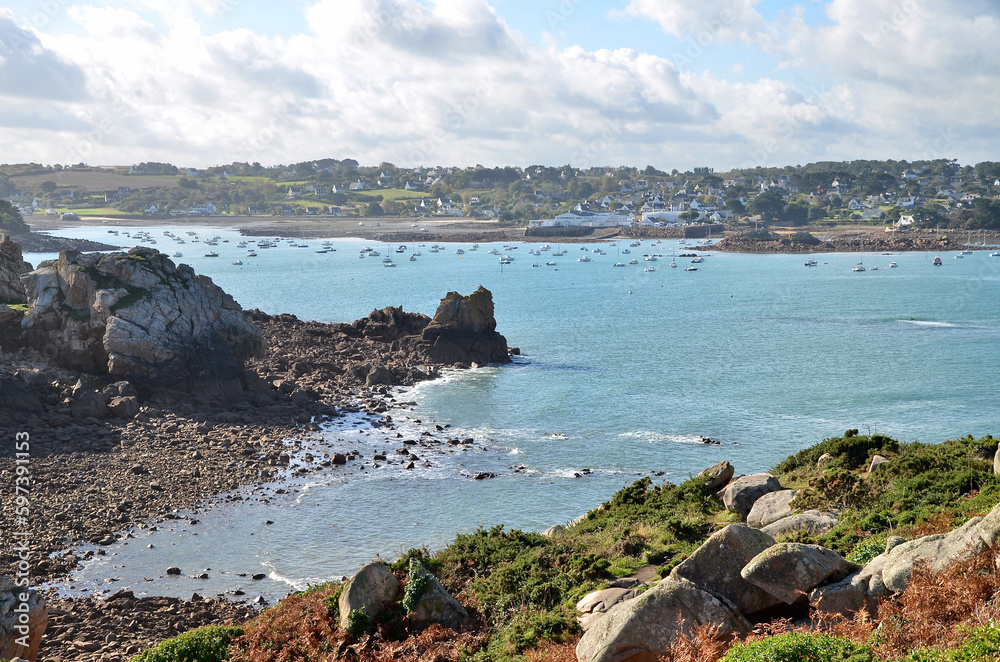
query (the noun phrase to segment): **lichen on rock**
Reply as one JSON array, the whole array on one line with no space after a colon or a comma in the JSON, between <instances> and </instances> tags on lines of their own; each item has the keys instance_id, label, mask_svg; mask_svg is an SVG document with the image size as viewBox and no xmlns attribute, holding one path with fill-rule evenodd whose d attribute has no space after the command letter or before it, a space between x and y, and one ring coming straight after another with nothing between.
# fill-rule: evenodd
<instances>
[{"instance_id":1,"label":"lichen on rock","mask_svg":"<svg viewBox=\"0 0 1000 662\"><path fill-rule=\"evenodd\" d=\"M37 269L21 276L30 308L22 321L30 343L60 366L128 381L145 390L175 390L209 397L222 396L234 400L240 395L244 378L243 359L264 349L261 333L233 299L207 277L198 275L187 265L175 266L168 257L151 248L137 247L127 252L104 254L61 253L58 260L43 262Z\"/></svg>"}]
</instances>

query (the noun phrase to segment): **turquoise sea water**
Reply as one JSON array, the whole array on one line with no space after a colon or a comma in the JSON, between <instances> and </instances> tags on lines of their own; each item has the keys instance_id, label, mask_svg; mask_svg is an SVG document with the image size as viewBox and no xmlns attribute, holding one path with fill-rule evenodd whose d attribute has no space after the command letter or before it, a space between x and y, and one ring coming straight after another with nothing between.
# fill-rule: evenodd
<instances>
[{"instance_id":1,"label":"turquoise sea water","mask_svg":"<svg viewBox=\"0 0 1000 662\"><path fill-rule=\"evenodd\" d=\"M944 266L931 267L932 254L914 253L889 256L834 254L813 256L820 265L806 269L803 256L710 254L696 272L686 272L687 257L670 270L670 253L690 250L673 242L605 245L603 256L567 243L565 257L527 254L538 242L505 251L515 260L503 268L489 250L503 245L442 244L441 253L411 243L404 255L385 245L357 240L334 240L335 253L317 254L319 240L302 249L283 242L248 259L235 231L197 228L201 237L220 235L219 258L202 257L210 249L199 242L176 245L158 229L150 229L158 248L208 275L246 307L326 321L350 321L389 304L432 315L439 299L449 290L467 293L482 284L493 292L499 331L524 354L514 365L467 371L413 389L399 399L418 402L412 410L392 412L404 436L414 438L432 422L451 424L453 436L475 437L474 450L463 453L418 449L434 466L406 472L401 465L315 474L292 495L274 497L269 504L219 506L199 514L199 525L175 524L118 545L74 578L74 585L91 591L121 588L180 595L241 589L275 597L307 583L351 573L377 553L390 557L413 545L443 546L458 532L500 523L535 530L566 521L606 500L625 484L656 471L676 482L724 458L744 474L767 469L795 451L852 427L885 433L903 440L939 441L951 437L1000 433L1000 408L994 385L1000 358L1000 259L981 252L958 259L943 253ZM328 431L326 450L394 450L400 441L358 418ZM187 575L211 566L209 581L161 576L168 565L179 565ZM384 268L380 257L358 258L364 244L396 259L397 267ZM59 232L109 241L105 228ZM236 573L268 572L269 579L252 584ZM853 274L849 266L860 260L881 270ZM475 482L468 475L483 470L499 477ZM701 434L721 441L717 447L699 443ZM645 262L642 254L660 254L657 262ZM612 268L634 257L639 265Z\"/></svg>"}]
</instances>

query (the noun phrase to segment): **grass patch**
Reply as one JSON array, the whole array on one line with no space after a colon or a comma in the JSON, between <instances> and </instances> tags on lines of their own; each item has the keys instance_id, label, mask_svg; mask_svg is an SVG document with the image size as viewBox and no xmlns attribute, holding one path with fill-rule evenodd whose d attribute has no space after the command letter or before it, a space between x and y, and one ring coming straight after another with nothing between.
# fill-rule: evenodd
<instances>
[{"instance_id":1,"label":"grass patch","mask_svg":"<svg viewBox=\"0 0 1000 662\"><path fill-rule=\"evenodd\" d=\"M190 631L165 641L133 658L133 662L222 662L231 659L229 648L232 641L243 634L243 628L236 626L208 626Z\"/></svg>"}]
</instances>

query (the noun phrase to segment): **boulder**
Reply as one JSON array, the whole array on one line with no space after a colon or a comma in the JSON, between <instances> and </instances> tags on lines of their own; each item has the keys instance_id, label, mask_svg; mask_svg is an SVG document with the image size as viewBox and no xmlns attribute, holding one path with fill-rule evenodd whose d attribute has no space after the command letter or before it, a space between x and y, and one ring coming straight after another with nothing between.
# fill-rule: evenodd
<instances>
[{"instance_id":1,"label":"boulder","mask_svg":"<svg viewBox=\"0 0 1000 662\"><path fill-rule=\"evenodd\" d=\"M788 604L792 604L808 595L812 589L829 580L837 583L859 567L846 561L835 552L820 546L797 543L778 543L754 557L741 571L742 578L759 587Z\"/></svg>"},{"instance_id":2,"label":"boulder","mask_svg":"<svg viewBox=\"0 0 1000 662\"><path fill-rule=\"evenodd\" d=\"M998 446L998 449L994 455L993 466L993 474L1000 474L1000 446Z\"/></svg>"},{"instance_id":3,"label":"boulder","mask_svg":"<svg viewBox=\"0 0 1000 662\"><path fill-rule=\"evenodd\" d=\"M760 553L775 544L773 538L762 532L744 525L729 525L712 535L692 554L673 569L670 578L687 580L714 595L723 597L734 605L741 614L748 615L777 605L780 601L766 591L746 581L740 574L741 569Z\"/></svg>"},{"instance_id":4,"label":"boulder","mask_svg":"<svg viewBox=\"0 0 1000 662\"><path fill-rule=\"evenodd\" d=\"M576 610L580 613L584 614L597 613L605 613L621 602L632 599L639 594L635 589L631 589L615 587L605 589L592 592L583 597L576 605Z\"/></svg>"},{"instance_id":5,"label":"boulder","mask_svg":"<svg viewBox=\"0 0 1000 662\"><path fill-rule=\"evenodd\" d=\"M935 534L898 545L887 552L885 565L882 571L882 580L888 590L898 593L904 591L909 582L913 567L919 562L925 562L929 570L936 572L943 571L952 565L972 558L986 549L986 544L976 526L984 519L976 516L948 534Z\"/></svg>"},{"instance_id":6,"label":"boulder","mask_svg":"<svg viewBox=\"0 0 1000 662\"><path fill-rule=\"evenodd\" d=\"M561 531L562 531L566 528L562 525L557 525L559 524L548 527L540 534L547 537L550 537Z\"/></svg>"},{"instance_id":7,"label":"boulder","mask_svg":"<svg viewBox=\"0 0 1000 662\"><path fill-rule=\"evenodd\" d=\"M262 334L236 302L206 277L197 275L188 265L175 266L168 257L151 248L135 247L126 253L84 254L72 251L62 251L58 260L43 262L37 269L21 276L30 309L21 322L30 343L62 367L129 381L139 389L185 391L197 397L238 399L246 382L242 360L263 350Z\"/></svg>"},{"instance_id":8,"label":"boulder","mask_svg":"<svg viewBox=\"0 0 1000 662\"><path fill-rule=\"evenodd\" d=\"M418 337L409 339L412 349L427 357L428 362L442 364L463 364L510 363L506 338L496 331L492 293L481 286L467 297L451 291L442 299L434 316Z\"/></svg>"},{"instance_id":9,"label":"boulder","mask_svg":"<svg viewBox=\"0 0 1000 662\"><path fill-rule=\"evenodd\" d=\"M872 460L869 467L868 472L871 472L877 469L881 465L889 462L888 458L880 455L875 455Z\"/></svg>"},{"instance_id":10,"label":"boulder","mask_svg":"<svg viewBox=\"0 0 1000 662\"><path fill-rule=\"evenodd\" d=\"M380 561L367 564L345 583L339 598L339 626L344 629L348 629L350 612L361 609L373 621L383 610L397 601L402 591L402 586L387 566Z\"/></svg>"},{"instance_id":11,"label":"boulder","mask_svg":"<svg viewBox=\"0 0 1000 662\"><path fill-rule=\"evenodd\" d=\"M990 547L994 547L1000 539L1000 504L998 504L981 520L975 526L985 544Z\"/></svg>"},{"instance_id":12,"label":"boulder","mask_svg":"<svg viewBox=\"0 0 1000 662\"><path fill-rule=\"evenodd\" d=\"M0 329L2 329L9 326L16 329L16 323L19 317L18 313L7 305L0 303Z\"/></svg>"},{"instance_id":13,"label":"boulder","mask_svg":"<svg viewBox=\"0 0 1000 662\"><path fill-rule=\"evenodd\" d=\"M700 625L718 625L720 636L748 632L752 626L730 606L688 581L668 578L635 599L620 603L590 627L582 637L576 648L577 659L581 662L621 662L625 660L636 662L656 659L669 653L671 642L680 635L691 634L693 627Z\"/></svg>"},{"instance_id":14,"label":"boulder","mask_svg":"<svg viewBox=\"0 0 1000 662\"><path fill-rule=\"evenodd\" d=\"M816 465L818 469L822 469L823 467L834 459L834 456L829 453L823 453L818 459Z\"/></svg>"},{"instance_id":15,"label":"boulder","mask_svg":"<svg viewBox=\"0 0 1000 662\"><path fill-rule=\"evenodd\" d=\"M134 418L140 412L140 406L136 397L132 396L126 397L115 397L111 399L107 406L108 411L113 415L119 418L130 419Z\"/></svg>"},{"instance_id":16,"label":"boulder","mask_svg":"<svg viewBox=\"0 0 1000 662\"><path fill-rule=\"evenodd\" d=\"M723 494L723 501L727 510L743 515L747 515L756 501L765 494L781 490L781 486L777 478L767 473L760 473L741 477L730 483L726 488Z\"/></svg>"},{"instance_id":17,"label":"boulder","mask_svg":"<svg viewBox=\"0 0 1000 662\"><path fill-rule=\"evenodd\" d=\"M20 279L23 274L32 270L31 264L23 260L21 246L13 241L5 234L0 234L0 303L25 303L26 299L24 287Z\"/></svg>"},{"instance_id":18,"label":"boulder","mask_svg":"<svg viewBox=\"0 0 1000 662\"><path fill-rule=\"evenodd\" d=\"M108 413L108 398L103 392L97 391L88 391L83 393L75 400L70 405L72 414L75 419L92 418L100 419L106 417Z\"/></svg>"},{"instance_id":19,"label":"boulder","mask_svg":"<svg viewBox=\"0 0 1000 662\"><path fill-rule=\"evenodd\" d=\"M759 529L792 514L793 510L790 504L798 492L794 490L782 490L766 494L755 502L747 517L747 525Z\"/></svg>"},{"instance_id":20,"label":"boulder","mask_svg":"<svg viewBox=\"0 0 1000 662\"><path fill-rule=\"evenodd\" d=\"M41 413L43 407L41 402L33 389L21 380L0 374L0 412Z\"/></svg>"},{"instance_id":21,"label":"boulder","mask_svg":"<svg viewBox=\"0 0 1000 662\"><path fill-rule=\"evenodd\" d=\"M464 607L459 603L420 562L411 557L409 568L409 582L419 584L421 592L414 605L410 605L410 618L412 622L420 626L426 626L432 623L438 623L446 627L457 628L468 618L468 614ZM411 592L408 584L408 594Z\"/></svg>"},{"instance_id":22,"label":"boulder","mask_svg":"<svg viewBox=\"0 0 1000 662\"><path fill-rule=\"evenodd\" d=\"M891 594L882 581L882 572L886 562L887 555L883 553L871 561L862 569L839 582L814 589L810 595L810 605L819 613L835 613L850 617L865 607L872 616L877 613L878 602Z\"/></svg>"},{"instance_id":23,"label":"boulder","mask_svg":"<svg viewBox=\"0 0 1000 662\"><path fill-rule=\"evenodd\" d=\"M831 513L823 512L816 510L810 510L802 513L785 517L763 527L762 531L776 539L802 531L812 534L822 534L836 526L837 522L836 516Z\"/></svg>"},{"instance_id":24,"label":"boulder","mask_svg":"<svg viewBox=\"0 0 1000 662\"><path fill-rule=\"evenodd\" d=\"M735 472L733 465L729 462L724 460L704 470L698 475L697 479L703 482L704 487L709 490L716 491L726 486L732 478Z\"/></svg>"},{"instance_id":25,"label":"boulder","mask_svg":"<svg viewBox=\"0 0 1000 662\"><path fill-rule=\"evenodd\" d=\"M377 385L391 385L395 380L393 375L389 370L381 366L379 366L372 369L366 376L366 385L370 386Z\"/></svg>"},{"instance_id":26,"label":"boulder","mask_svg":"<svg viewBox=\"0 0 1000 662\"><path fill-rule=\"evenodd\" d=\"M6 660L18 657L33 662L37 659L38 651L47 623L48 612L45 600L36 590L17 586L10 576L0 575L0 659Z\"/></svg>"}]
</instances>

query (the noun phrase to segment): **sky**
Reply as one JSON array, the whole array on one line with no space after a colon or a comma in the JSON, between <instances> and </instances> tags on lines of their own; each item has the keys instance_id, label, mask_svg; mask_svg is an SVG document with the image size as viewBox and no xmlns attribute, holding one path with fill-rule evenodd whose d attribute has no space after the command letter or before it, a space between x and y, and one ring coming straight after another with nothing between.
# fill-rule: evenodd
<instances>
[{"instance_id":1,"label":"sky","mask_svg":"<svg viewBox=\"0 0 1000 662\"><path fill-rule=\"evenodd\" d=\"M352 158L373 166L387 161L402 167L496 165L654 166L662 170L796 165L825 160L951 158L967 164L1000 159L1000 57L1000 0L367 0L92 0L0 0L0 163L123 165L156 160L194 168L244 161L273 165L322 158Z\"/></svg>"}]
</instances>

